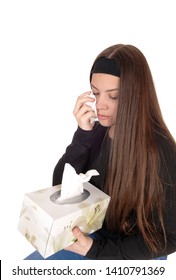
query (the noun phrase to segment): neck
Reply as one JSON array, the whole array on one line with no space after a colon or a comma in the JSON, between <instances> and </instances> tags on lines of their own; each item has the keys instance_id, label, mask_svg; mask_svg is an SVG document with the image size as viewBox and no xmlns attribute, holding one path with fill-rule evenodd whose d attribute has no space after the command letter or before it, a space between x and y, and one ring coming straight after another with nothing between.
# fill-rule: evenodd
<instances>
[{"instance_id":1,"label":"neck","mask_svg":"<svg viewBox=\"0 0 176 280\"><path fill-rule=\"evenodd\" d=\"M109 129L109 130L108 134L111 139L114 139L115 126L113 124Z\"/></svg>"}]
</instances>

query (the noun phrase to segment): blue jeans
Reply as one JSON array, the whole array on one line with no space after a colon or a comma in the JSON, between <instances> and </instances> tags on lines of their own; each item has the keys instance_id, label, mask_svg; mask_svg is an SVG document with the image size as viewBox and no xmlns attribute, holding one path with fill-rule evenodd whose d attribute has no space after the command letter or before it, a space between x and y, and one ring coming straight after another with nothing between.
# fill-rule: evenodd
<instances>
[{"instance_id":1,"label":"blue jeans","mask_svg":"<svg viewBox=\"0 0 176 280\"><path fill-rule=\"evenodd\" d=\"M40 252L35 251L24 259L25 260L88 260L87 258L83 256L69 251L63 250L62 250L58 252L45 259L38 253Z\"/></svg>"},{"instance_id":2,"label":"blue jeans","mask_svg":"<svg viewBox=\"0 0 176 280\"><path fill-rule=\"evenodd\" d=\"M83 256L69 251L63 250L60 251L45 259L46 260L88 260L87 258ZM44 260L44 258L36 251L34 251L34 252L25 258L25 260ZM161 256L163 257L156 258L153 260L167 260L167 256Z\"/></svg>"},{"instance_id":3,"label":"blue jeans","mask_svg":"<svg viewBox=\"0 0 176 280\"><path fill-rule=\"evenodd\" d=\"M167 256L162 256L160 257L153 259L155 260L167 260Z\"/></svg>"}]
</instances>

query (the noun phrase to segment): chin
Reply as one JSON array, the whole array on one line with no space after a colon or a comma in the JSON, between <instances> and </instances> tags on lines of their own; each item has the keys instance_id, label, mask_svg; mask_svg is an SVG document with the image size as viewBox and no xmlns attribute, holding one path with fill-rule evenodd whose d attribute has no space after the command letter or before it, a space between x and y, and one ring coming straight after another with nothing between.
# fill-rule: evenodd
<instances>
[{"instance_id":1,"label":"chin","mask_svg":"<svg viewBox=\"0 0 176 280\"><path fill-rule=\"evenodd\" d=\"M111 127L113 125L111 124L107 121L99 120L99 122L102 126L107 127Z\"/></svg>"}]
</instances>

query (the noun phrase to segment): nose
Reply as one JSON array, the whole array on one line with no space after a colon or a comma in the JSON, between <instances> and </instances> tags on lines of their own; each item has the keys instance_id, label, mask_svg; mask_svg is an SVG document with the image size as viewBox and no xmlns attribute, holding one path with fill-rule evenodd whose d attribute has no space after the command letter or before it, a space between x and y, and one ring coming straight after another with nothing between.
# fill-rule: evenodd
<instances>
[{"instance_id":1,"label":"nose","mask_svg":"<svg viewBox=\"0 0 176 280\"><path fill-rule=\"evenodd\" d=\"M96 109L99 110L104 110L108 108L107 100L106 99L104 95L99 94L96 99Z\"/></svg>"}]
</instances>

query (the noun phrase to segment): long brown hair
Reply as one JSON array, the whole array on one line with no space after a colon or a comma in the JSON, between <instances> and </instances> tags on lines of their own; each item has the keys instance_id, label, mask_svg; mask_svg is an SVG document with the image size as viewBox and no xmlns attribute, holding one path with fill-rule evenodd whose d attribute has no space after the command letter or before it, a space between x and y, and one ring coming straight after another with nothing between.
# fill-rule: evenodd
<instances>
[{"instance_id":1,"label":"long brown hair","mask_svg":"<svg viewBox=\"0 0 176 280\"><path fill-rule=\"evenodd\" d=\"M163 219L163 213L164 195L163 186L159 176L159 152L156 137L157 131L161 131L169 140L174 141L163 119L157 97L151 72L146 59L139 49L131 45L127 45L117 44L106 49L98 55L94 62L95 63L98 58L103 57L111 58L115 59L120 66L120 93L118 103L118 108L114 138L110 156L109 168L104 190L111 196L111 200L106 217L106 221L107 227L111 230L119 229L121 233L130 234L135 233L135 229L138 228L151 252L154 253L161 249L161 244L166 244L166 237ZM156 214L160 224L161 230L160 235L156 228Z\"/></svg>"}]
</instances>

